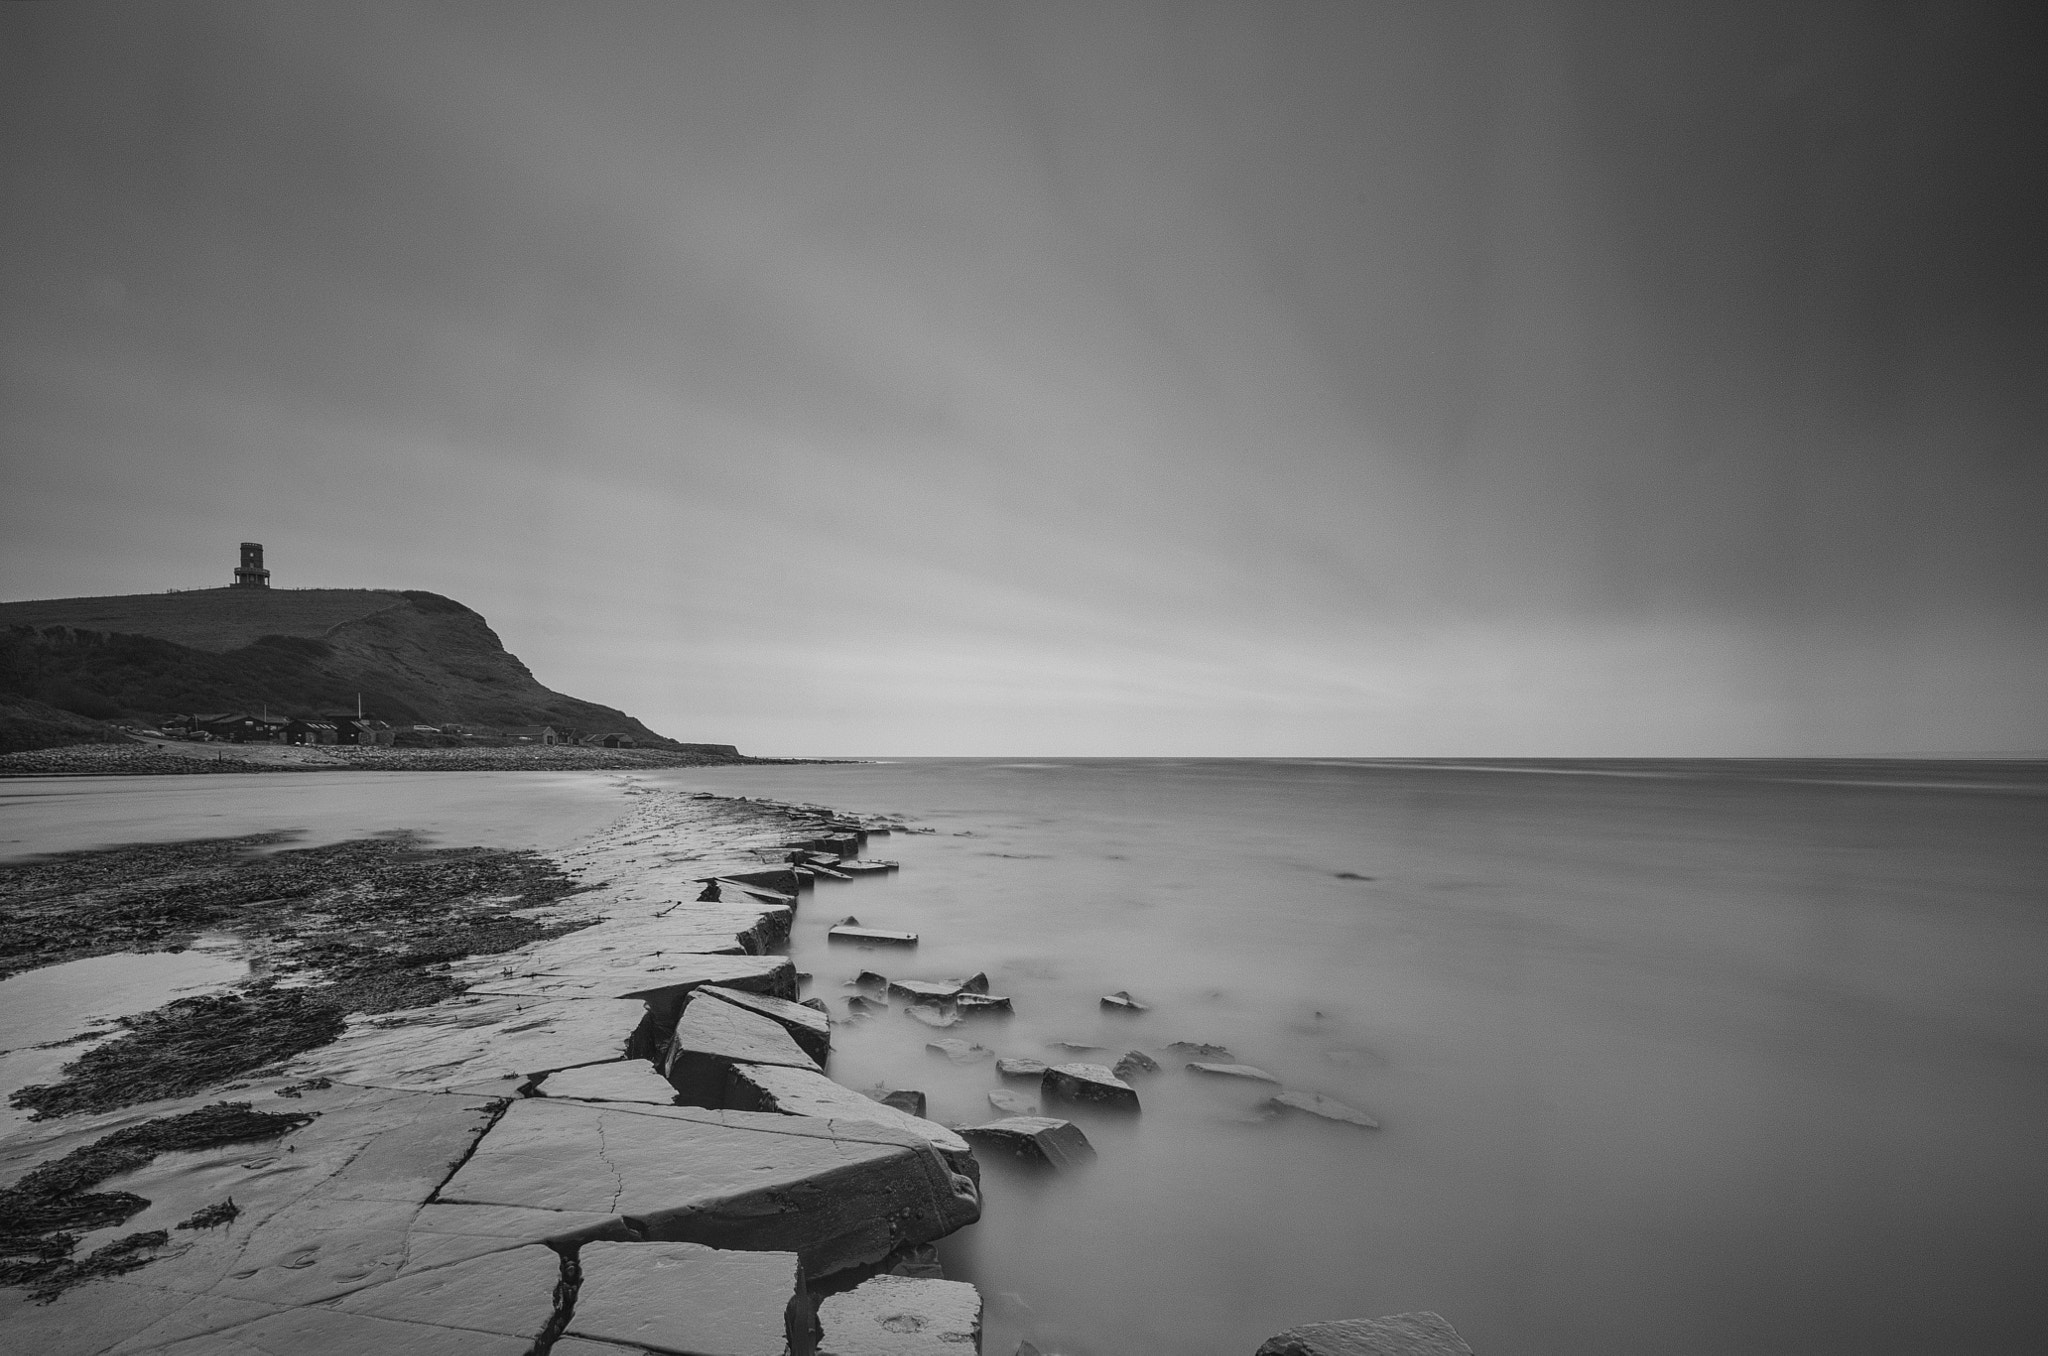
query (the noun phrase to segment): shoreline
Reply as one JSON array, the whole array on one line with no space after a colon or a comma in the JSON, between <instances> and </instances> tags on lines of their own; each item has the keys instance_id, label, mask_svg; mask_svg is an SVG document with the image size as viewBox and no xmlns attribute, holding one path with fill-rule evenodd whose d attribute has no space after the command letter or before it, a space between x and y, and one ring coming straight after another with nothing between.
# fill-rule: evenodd
<instances>
[{"instance_id":1,"label":"shoreline","mask_svg":"<svg viewBox=\"0 0 2048 1356\"><path fill-rule=\"evenodd\" d=\"M0 780L64 777L309 773L344 771L636 771L683 767L775 765L843 762L856 760L768 758L717 755L662 749L602 749L571 745L520 747L418 748L268 745L195 745L171 741L150 741L127 744L80 744L0 755Z\"/></svg>"}]
</instances>

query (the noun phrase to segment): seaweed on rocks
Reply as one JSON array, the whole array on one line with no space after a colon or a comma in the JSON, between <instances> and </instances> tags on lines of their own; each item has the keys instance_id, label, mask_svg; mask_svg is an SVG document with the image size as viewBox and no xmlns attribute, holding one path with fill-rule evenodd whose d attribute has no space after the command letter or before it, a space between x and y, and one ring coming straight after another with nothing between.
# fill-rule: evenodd
<instances>
[{"instance_id":1,"label":"seaweed on rocks","mask_svg":"<svg viewBox=\"0 0 2048 1356\"><path fill-rule=\"evenodd\" d=\"M190 1093L283 1061L336 1039L348 1016L422 1007L457 996L467 987L449 973L450 962L470 956L498 954L575 930L582 922L544 920L533 912L584 889L538 853L477 848L428 849L410 835L390 835L278 852L284 836L269 834L71 853L0 865L0 977L41 965L122 951L177 949L201 932L230 931L261 959L266 977L239 993L184 999L120 1022L126 1033L64 1066L64 1082L21 1089L9 1100L43 1117L109 1109Z\"/></svg>"},{"instance_id":2,"label":"seaweed on rocks","mask_svg":"<svg viewBox=\"0 0 2048 1356\"><path fill-rule=\"evenodd\" d=\"M32 1111L35 1120L82 1112L100 1112L134 1104L195 1093L256 1069L291 1058L335 1039L346 1026L343 1009L318 991L269 989L180 999L158 1010L121 1020L128 1035L98 1046L65 1066L63 1081L20 1088L9 1097L12 1105Z\"/></svg>"},{"instance_id":3,"label":"seaweed on rocks","mask_svg":"<svg viewBox=\"0 0 2048 1356\"><path fill-rule=\"evenodd\" d=\"M113 1177L142 1168L163 1152L205 1149L275 1138L310 1123L312 1114L255 1112L249 1103L224 1102L182 1114L158 1118L114 1132L30 1171L0 1193L0 1264L0 1285L26 1286L38 1302L48 1302L69 1286L96 1276L113 1275L136 1269L152 1259L144 1254L169 1242L164 1230L132 1234L108 1244L79 1261L71 1260L80 1232L112 1227L146 1209L149 1201L128 1191L94 1192L91 1188Z\"/></svg>"}]
</instances>

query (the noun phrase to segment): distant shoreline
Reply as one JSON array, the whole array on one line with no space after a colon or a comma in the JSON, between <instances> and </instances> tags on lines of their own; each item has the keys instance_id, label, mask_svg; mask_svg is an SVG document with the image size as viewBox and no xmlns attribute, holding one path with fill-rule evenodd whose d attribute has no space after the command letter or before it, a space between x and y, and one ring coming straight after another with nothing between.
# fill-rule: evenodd
<instances>
[{"instance_id":1,"label":"distant shoreline","mask_svg":"<svg viewBox=\"0 0 2048 1356\"><path fill-rule=\"evenodd\" d=\"M203 745L150 741L124 744L80 744L0 755L0 780L56 777L334 772L339 771L523 771L634 770L681 767L809 763L854 760L784 759L713 755L655 748L603 749L574 745L538 745L526 747L401 748L377 746Z\"/></svg>"}]
</instances>

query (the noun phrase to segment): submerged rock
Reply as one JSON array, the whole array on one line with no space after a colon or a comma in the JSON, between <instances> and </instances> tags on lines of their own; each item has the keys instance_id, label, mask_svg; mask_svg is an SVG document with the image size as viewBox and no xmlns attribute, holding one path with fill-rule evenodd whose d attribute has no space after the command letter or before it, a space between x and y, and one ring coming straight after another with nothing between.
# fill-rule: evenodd
<instances>
[{"instance_id":1,"label":"submerged rock","mask_svg":"<svg viewBox=\"0 0 2048 1356\"><path fill-rule=\"evenodd\" d=\"M1005 1088L997 1088L986 1092L987 1100L993 1108L1007 1116L1035 1116L1038 1112L1038 1105L1020 1094Z\"/></svg>"},{"instance_id":2,"label":"submerged rock","mask_svg":"<svg viewBox=\"0 0 2048 1356\"><path fill-rule=\"evenodd\" d=\"M1279 1083L1279 1078L1253 1066L1242 1064L1193 1061L1186 1064L1185 1069L1207 1075Z\"/></svg>"},{"instance_id":3,"label":"submerged rock","mask_svg":"<svg viewBox=\"0 0 2048 1356\"><path fill-rule=\"evenodd\" d=\"M937 1006L924 1003L916 1003L904 1009L905 1015L933 1028L943 1029L958 1025L962 1019L959 1013L945 1010Z\"/></svg>"},{"instance_id":4,"label":"submerged rock","mask_svg":"<svg viewBox=\"0 0 2048 1356\"><path fill-rule=\"evenodd\" d=\"M890 1005L884 1000L854 994L846 999L846 1005L849 1013L859 1016L868 1016L890 1010Z\"/></svg>"},{"instance_id":5,"label":"submerged rock","mask_svg":"<svg viewBox=\"0 0 2048 1356\"><path fill-rule=\"evenodd\" d=\"M930 981L906 979L890 981L886 987L890 996L899 997L914 1003L950 1003L962 992L958 981Z\"/></svg>"},{"instance_id":6,"label":"submerged rock","mask_svg":"<svg viewBox=\"0 0 2048 1356\"><path fill-rule=\"evenodd\" d=\"M878 993L885 993L890 983L886 977L875 972L864 970L856 975L853 980L849 981L852 986L863 990Z\"/></svg>"},{"instance_id":7,"label":"submerged rock","mask_svg":"<svg viewBox=\"0 0 2048 1356\"><path fill-rule=\"evenodd\" d=\"M1232 1058L1232 1052L1223 1046L1200 1042L1176 1041L1168 1044L1167 1049L1179 1055L1198 1060L1228 1060Z\"/></svg>"},{"instance_id":8,"label":"submerged rock","mask_svg":"<svg viewBox=\"0 0 2048 1356\"><path fill-rule=\"evenodd\" d=\"M973 1044L957 1038L945 1038L925 1044L926 1051L943 1055L956 1064L976 1063L993 1057L993 1051L978 1044Z\"/></svg>"},{"instance_id":9,"label":"submerged rock","mask_svg":"<svg viewBox=\"0 0 2048 1356\"><path fill-rule=\"evenodd\" d=\"M955 999L956 1008L963 1016L986 1015L1007 1016L1013 1014L1014 1010L1011 998L1007 996L998 996L961 992Z\"/></svg>"},{"instance_id":10,"label":"submerged rock","mask_svg":"<svg viewBox=\"0 0 2048 1356\"><path fill-rule=\"evenodd\" d=\"M1025 1057L1006 1057L996 1060L996 1071L1005 1078L1030 1079L1035 1081L1041 1079L1049 1066L1043 1061Z\"/></svg>"},{"instance_id":11,"label":"submerged rock","mask_svg":"<svg viewBox=\"0 0 2048 1356\"><path fill-rule=\"evenodd\" d=\"M1119 1077L1128 1080L1137 1075L1159 1073L1162 1067L1143 1051L1133 1050L1125 1053L1113 1067L1113 1072Z\"/></svg>"},{"instance_id":12,"label":"submerged rock","mask_svg":"<svg viewBox=\"0 0 2048 1356\"><path fill-rule=\"evenodd\" d=\"M990 988L990 981L985 972L979 972L973 976L958 983L959 991L965 994L975 994L988 995Z\"/></svg>"},{"instance_id":13,"label":"submerged rock","mask_svg":"<svg viewBox=\"0 0 2048 1356\"><path fill-rule=\"evenodd\" d=\"M1137 1001L1126 991L1117 991L1116 993L1102 997L1100 1001L1101 1008L1135 1014L1150 1011L1149 1005Z\"/></svg>"},{"instance_id":14,"label":"submerged rock","mask_svg":"<svg viewBox=\"0 0 2048 1356\"><path fill-rule=\"evenodd\" d=\"M890 1090L875 1099L883 1105L888 1106L915 1117L924 1118L927 1114L927 1099L925 1094L918 1090Z\"/></svg>"},{"instance_id":15,"label":"submerged rock","mask_svg":"<svg viewBox=\"0 0 2048 1356\"><path fill-rule=\"evenodd\" d=\"M1074 1167L1094 1159L1095 1151L1079 1127L1066 1120L1023 1114L983 1125L963 1127L960 1132L967 1140L993 1151L1000 1151L1027 1163L1058 1168Z\"/></svg>"},{"instance_id":16,"label":"submerged rock","mask_svg":"<svg viewBox=\"0 0 2048 1356\"><path fill-rule=\"evenodd\" d=\"M821 1334L819 1356L963 1356L980 1350L982 1305L979 1293L970 1283L880 1274L845 1292L826 1297L817 1307Z\"/></svg>"},{"instance_id":17,"label":"submerged rock","mask_svg":"<svg viewBox=\"0 0 2048 1356\"><path fill-rule=\"evenodd\" d=\"M1122 1110L1136 1111L1140 1109L1136 1091L1105 1066L1089 1063L1067 1063L1050 1067L1042 1077L1041 1092L1047 1102L1081 1103Z\"/></svg>"},{"instance_id":18,"label":"submerged rock","mask_svg":"<svg viewBox=\"0 0 2048 1356\"><path fill-rule=\"evenodd\" d=\"M1380 1123L1365 1112L1319 1094L1289 1091L1278 1094L1267 1103L1277 1110L1298 1110L1324 1119L1347 1123L1370 1129L1380 1129Z\"/></svg>"},{"instance_id":19,"label":"submerged rock","mask_svg":"<svg viewBox=\"0 0 2048 1356\"><path fill-rule=\"evenodd\" d=\"M1368 1320L1348 1320L1300 1325L1270 1338L1258 1348L1254 1356L1472 1356L1471 1349L1444 1318L1432 1311L1417 1311Z\"/></svg>"},{"instance_id":20,"label":"submerged rock","mask_svg":"<svg viewBox=\"0 0 2048 1356\"><path fill-rule=\"evenodd\" d=\"M1099 1045L1076 1041L1062 1040L1049 1043L1048 1048L1066 1051L1072 1053L1089 1053L1102 1051L1105 1047Z\"/></svg>"},{"instance_id":21,"label":"submerged rock","mask_svg":"<svg viewBox=\"0 0 2048 1356\"><path fill-rule=\"evenodd\" d=\"M779 1251L723 1251L699 1244L592 1242L578 1251L582 1279L564 1336L652 1351L730 1354L734 1356L809 1356L816 1351L815 1315L798 1255Z\"/></svg>"}]
</instances>

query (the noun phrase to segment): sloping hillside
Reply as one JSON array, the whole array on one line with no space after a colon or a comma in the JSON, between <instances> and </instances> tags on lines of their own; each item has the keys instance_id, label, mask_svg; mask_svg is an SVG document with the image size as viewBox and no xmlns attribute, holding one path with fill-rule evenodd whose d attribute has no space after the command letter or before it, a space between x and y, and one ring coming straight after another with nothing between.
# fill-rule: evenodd
<instances>
[{"instance_id":1,"label":"sloping hillside","mask_svg":"<svg viewBox=\"0 0 2048 1356\"><path fill-rule=\"evenodd\" d=\"M672 744L621 711L554 692L539 683L476 612L442 596L418 591L221 589L172 594L0 604L0 703L34 700L103 721L125 716L155 719L177 712L268 709L272 715L308 715L353 708L359 692L368 714L397 723L456 723L494 727L549 724L589 731L627 731L643 741Z\"/></svg>"}]
</instances>

